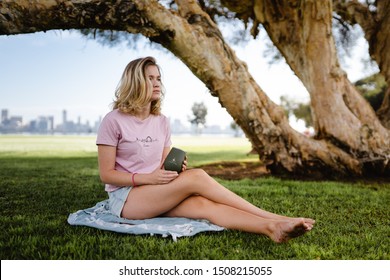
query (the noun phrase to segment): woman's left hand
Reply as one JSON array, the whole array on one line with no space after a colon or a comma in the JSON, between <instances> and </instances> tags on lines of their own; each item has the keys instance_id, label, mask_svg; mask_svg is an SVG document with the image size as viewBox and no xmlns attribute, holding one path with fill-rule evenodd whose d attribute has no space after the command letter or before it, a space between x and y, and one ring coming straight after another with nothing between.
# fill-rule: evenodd
<instances>
[{"instance_id":1,"label":"woman's left hand","mask_svg":"<svg viewBox=\"0 0 390 280\"><path fill-rule=\"evenodd\" d=\"M186 156L183 162L182 167L182 172L186 171L187 167L187 156Z\"/></svg>"}]
</instances>

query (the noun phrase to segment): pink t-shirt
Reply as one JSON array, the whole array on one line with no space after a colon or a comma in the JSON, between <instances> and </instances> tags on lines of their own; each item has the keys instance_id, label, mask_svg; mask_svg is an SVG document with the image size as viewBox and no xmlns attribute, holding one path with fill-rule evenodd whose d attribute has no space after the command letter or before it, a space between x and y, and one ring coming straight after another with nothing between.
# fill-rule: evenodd
<instances>
[{"instance_id":1,"label":"pink t-shirt","mask_svg":"<svg viewBox=\"0 0 390 280\"><path fill-rule=\"evenodd\" d=\"M107 114L102 121L98 131L96 144L108 145L116 147L116 156L115 169L119 171L134 173L150 173L156 169L161 164L164 147L171 147L171 137L169 121L164 115L151 115L143 121L131 115L122 113L116 109ZM114 191L122 186L117 186L106 184L104 189L109 192Z\"/></svg>"}]
</instances>

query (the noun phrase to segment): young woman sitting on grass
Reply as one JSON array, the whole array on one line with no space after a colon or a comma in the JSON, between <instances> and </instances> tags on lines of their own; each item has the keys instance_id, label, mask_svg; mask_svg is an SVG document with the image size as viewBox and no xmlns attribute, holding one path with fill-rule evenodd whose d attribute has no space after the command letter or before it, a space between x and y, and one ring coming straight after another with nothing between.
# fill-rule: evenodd
<instances>
[{"instance_id":1,"label":"young woman sitting on grass","mask_svg":"<svg viewBox=\"0 0 390 280\"><path fill-rule=\"evenodd\" d=\"M299 236L312 229L315 221L307 218L293 218L270 213L255 206L218 183L204 171L200 169L187 169L187 160L184 161L181 174L175 171L163 170L163 162L170 150L171 140L169 121L165 116L160 113L161 105L161 100L164 94L159 67L153 57L145 57L130 62L125 69L116 91L113 111L109 112L102 121L97 137L99 170L101 179L105 184L105 188L109 195L110 209L114 215L129 219L144 219L163 216L168 217L183 217L197 219L206 219L215 224L226 228L266 235L276 242L285 242L292 238Z\"/></svg>"}]
</instances>

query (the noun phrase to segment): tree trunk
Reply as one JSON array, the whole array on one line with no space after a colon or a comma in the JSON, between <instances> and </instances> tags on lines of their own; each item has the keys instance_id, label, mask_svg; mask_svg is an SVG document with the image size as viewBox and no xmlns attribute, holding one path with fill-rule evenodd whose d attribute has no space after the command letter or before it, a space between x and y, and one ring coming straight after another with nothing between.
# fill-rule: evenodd
<instances>
[{"instance_id":1,"label":"tree trunk","mask_svg":"<svg viewBox=\"0 0 390 280\"><path fill-rule=\"evenodd\" d=\"M256 20L264 26L274 44L281 52L292 69L304 84L310 94L311 104L317 139L322 139L336 146L358 161L360 165L359 169L366 173L373 168L378 168L378 163L382 161L388 167L389 155L389 131L383 127L370 106L352 85L338 63L336 50L332 34L332 1L283 1L255 0L251 11L247 11L246 15L253 14ZM224 1L228 6L230 1ZM240 13L244 14L241 9Z\"/></svg>"},{"instance_id":2,"label":"tree trunk","mask_svg":"<svg viewBox=\"0 0 390 280\"><path fill-rule=\"evenodd\" d=\"M386 92L381 106L376 113L384 126L388 129L390 129L390 51L390 2L387 0L377 0L375 11L371 11L366 5L357 1L335 1L335 10L343 19L351 24L358 23L362 28L369 46L370 57L375 60L379 67L381 74L384 75L388 88Z\"/></svg>"},{"instance_id":3,"label":"tree trunk","mask_svg":"<svg viewBox=\"0 0 390 280\"><path fill-rule=\"evenodd\" d=\"M185 63L196 76L206 84L210 91L241 127L263 161L272 171L325 176L374 174L379 175L389 175L389 157L390 153L389 132L381 126L374 113L351 85L338 65L330 29L332 8L329 0L325 5L317 5L311 1L300 1L301 6L294 5L294 0L284 7L261 1L255 1L254 11L259 21L263 23L292 68L302 80L311 94L318 134L317 139L307 138L291 128L282 108L273 103L256 83L248 71L246 64L238 59L233 51L225 42L217 26L194 0L176 0L178 10L169 10L153 0L137 1L54 1L38 1L17 0L0 2L0 34L17 34L51 29L92 28L123 30L134 33L140 33L168 49Z\"/></svg>"}]
</instances>

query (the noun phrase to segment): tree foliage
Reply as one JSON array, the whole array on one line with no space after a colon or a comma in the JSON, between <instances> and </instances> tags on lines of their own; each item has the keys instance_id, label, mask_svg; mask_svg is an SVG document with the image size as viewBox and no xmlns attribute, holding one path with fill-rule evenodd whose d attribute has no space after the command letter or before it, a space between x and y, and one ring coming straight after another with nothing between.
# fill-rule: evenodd
<instances>
[{"instance_id":1,"label":"tree foliage","mask_svg":"<svg viewBox=\"0 0 390 280\"><path fill-rule=\"evenodd\" d=\"M388 87L383 76L378 73L359 80L354 83L356 87L363 96L370 104L376 112L380 107L383 102L384 97L386 91Z\"/></svg>"},{"instance_id":2,"label":"tree foliage","mask_svg":"<svg viewBox=\"0 0 390 280\"><path fill-rule=\"evenodd\" d=\"M301 120L305 122L305 127L310 128L308 127L313 127L313 121L311 113L310 105L311 104L307 103L298 102L287 96L281 96L280 101L281 101L281 105L285 110L287 116L289 117L293 115L294 115L297 120Z\"/></svg>"},{"instance_id":3,"label":"tree foliage","mask_svg":"<svg viewBox=\"0 0 390 280\"><path fill-rule=\"evenodd\" d=\"M197 131L206 124L207 108L204 102L197 103L195 102L192 107L193 118L190 118L190 123L196 126L197 130Z\"/></svg>"}]
</instances>

